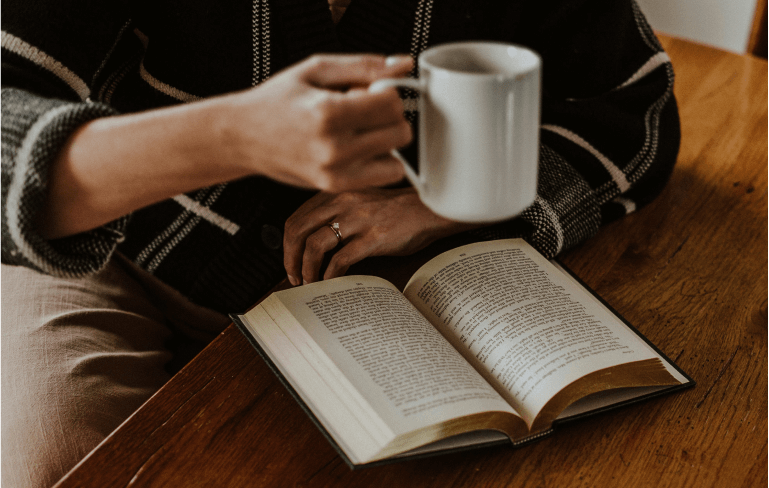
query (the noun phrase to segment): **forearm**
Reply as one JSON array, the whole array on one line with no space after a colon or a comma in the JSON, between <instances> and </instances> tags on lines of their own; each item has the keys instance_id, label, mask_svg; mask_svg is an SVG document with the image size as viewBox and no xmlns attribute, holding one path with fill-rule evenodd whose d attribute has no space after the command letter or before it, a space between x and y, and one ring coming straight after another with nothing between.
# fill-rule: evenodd
<instances>
[{"instance_id":1,"label":"forearm","mask_svg":"<svg viewBox=\"0 0 769 488\"><path fill-rule=\"evenodd\" d=\"M143 113L123 115L93 120L73 134L50 168L47 195L37 221L38 231L47 239L70 235L95 228L138 209L184 192L238 178L247 174L235 164L226 164L221 140L224 136L222 118L227 116L218 99L204 102L173 107Z\"/></svg>"},{"instance_id":2,"label":"forearm","mask_svg":"<svg viewBox=\"0 0 769 488\"><path fill-rule=\"evenodd\" d=\"M72 135L50 169L47 197L37 223L39 232L48 239L89 230L135 210L181 193L251 175L265 176L293 185L335 191L393 183L403 176L400 164L392 158L383 159L379 156L408 143L411 137L410 129L401 112L401 103L395 91L372 94L360 89L378 78L403 75L411 66L411 58L397 58L388 63L380 56L347 56L310 59L284 71L259 87L179 106L91 121Z\"/></svg>"}]
</instances>

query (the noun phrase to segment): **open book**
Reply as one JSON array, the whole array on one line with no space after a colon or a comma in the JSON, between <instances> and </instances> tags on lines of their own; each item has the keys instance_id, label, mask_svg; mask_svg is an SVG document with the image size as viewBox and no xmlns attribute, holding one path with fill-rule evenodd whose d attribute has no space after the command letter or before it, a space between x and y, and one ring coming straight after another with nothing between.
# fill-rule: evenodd
<instances>
[{"instance_id":1,"label":"open book","mask_svg":"<svg viewBox=\"0 0 769 488\"><path fill-rule=\"evenodd\" d=\"M553 423L695 384L692 380L569 273L546 259L521 239L475 243L441 254L423 266L411 277L403 293L385 279L369 276L348 276L276 292L245 314L231 316L313 418L351 467L454 449L505 442L519 444L551 432Z\"/></svg>"}]
</instances>

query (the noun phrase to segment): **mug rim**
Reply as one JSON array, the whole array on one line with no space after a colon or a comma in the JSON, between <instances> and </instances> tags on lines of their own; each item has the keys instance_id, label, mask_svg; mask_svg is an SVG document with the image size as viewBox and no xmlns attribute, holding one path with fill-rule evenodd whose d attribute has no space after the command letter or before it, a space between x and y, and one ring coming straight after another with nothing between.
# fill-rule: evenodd
<instances>
[{"instance_id":1,"label":"mug rim","mask_svg":"<svg viewBox=\"0 0 769 488\"><path fill-rule=\"evenodd\" d=\"M429 48L420 53L419 58L420 69L425 65L429 66L431 70L438 70L450 73L454 76L462 76L480 78L518 78L526 76L539 70L542 64L541 56L531 48L518 44L493 41L459 41L440 44ZM490 47L497 49L513 49L525 51L533 56L533 62L524 68L514 73L497 72L493 73L488 73L470 72L443 66L431 62L429 58L443 52L453 50L459 48L476 49Z\"/></svg>"}]
</instances>

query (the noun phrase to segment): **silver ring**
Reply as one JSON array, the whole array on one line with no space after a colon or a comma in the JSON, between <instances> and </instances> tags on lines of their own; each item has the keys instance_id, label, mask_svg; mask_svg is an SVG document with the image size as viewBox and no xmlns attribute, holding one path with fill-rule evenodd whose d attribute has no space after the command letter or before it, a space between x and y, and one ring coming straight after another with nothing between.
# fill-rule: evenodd
<instances>
[{"instance_id":1,"label":"silver ring","mask_svg":"<svg viewBox=\"0 0 769 488\"><path fill-rule=\"evenodd\" d=\"M337 222L330 222L326 225L334 232L339 244L342 240L342 236L339 229L339 223Z\"/></svg>"}]
</instances>

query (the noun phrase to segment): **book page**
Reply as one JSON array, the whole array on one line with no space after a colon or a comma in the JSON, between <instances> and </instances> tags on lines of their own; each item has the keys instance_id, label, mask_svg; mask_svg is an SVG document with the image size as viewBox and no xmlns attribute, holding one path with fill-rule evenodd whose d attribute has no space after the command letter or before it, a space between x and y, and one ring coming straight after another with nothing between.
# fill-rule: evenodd
<instances>
[{"instance_id":1,"label":"book page","mask_svg":"<svg viewBox=\"0 0 769 488\"><path fill-rule=\"evenodd\" d=\"M404 293L416 306L484 375L516 409L530 426L546 403L569 384L590 373L628 362L648 360L659 357L639 337L605 308L597 306L592 296L568 278L521 239L472 244L444 253L421 268L407 285Z\"/></svg>"},{"instance_id":2,"label":"book page","mask_svg":"<svg viewBox=\"0 0 769 488\"><path fill-rule=\"evenodd\" d=\"M680 384L686 383L689 381L676 367L663 357L660 357L664 367L671 376ZM554 261L552 264L560 271L562 272L564 277L571 281L575 286L580 287L581 285L577 279L568 272L562 268L560 264ZM601 308L606 306L595 296L589 293L589 298L594 302L595 306ZM645 347L649 350L651 354L655 354L654 349L644 341L640 347ZM656 390L660 387L651 387L652 390ZM604 397L608 395L600 395Z\"/></svg>"},{"instance_id":3,"label":"book page","mask_svg":"<svg viewBox=\"0 0 769 488\"><path fill-rule=\"evenodd\" d=\"M316 283L279 292L275 295L308 337L305 345L313 348L315 355L327 357L330 369L335 369L370 408L374 410L396 434L413 431L463 416L489 411L515 412L483 378L403 296L392 284L379 278L367 276L350 276ZM295 330L286 334L294 341L300 341L302 333ZM292 322L281 316L275 320L281 328ZM268 308L267 313L279 313Z\"/></svg>"},{"instance_id":4,"label":"book page","mask_svg":"<svg viewBox=\"0 0 769 488\"><path fill-rule=\"evenodd\" d=\"M355 397L347 392L344 387L329 379L323 367L303 347L293 344L268 313L263 305L268 305L272 297L268 297L259 305L253 308L244 316L240 317L243 324L285 381L290 384L294 392L306 405L310 406L314 416L321 424L353 463L359 464L375 456L393 436L392 431L376 416L362 414ZM345 422L334 422L337 417L345 418Z\"/></svg>"}]
</instances>

